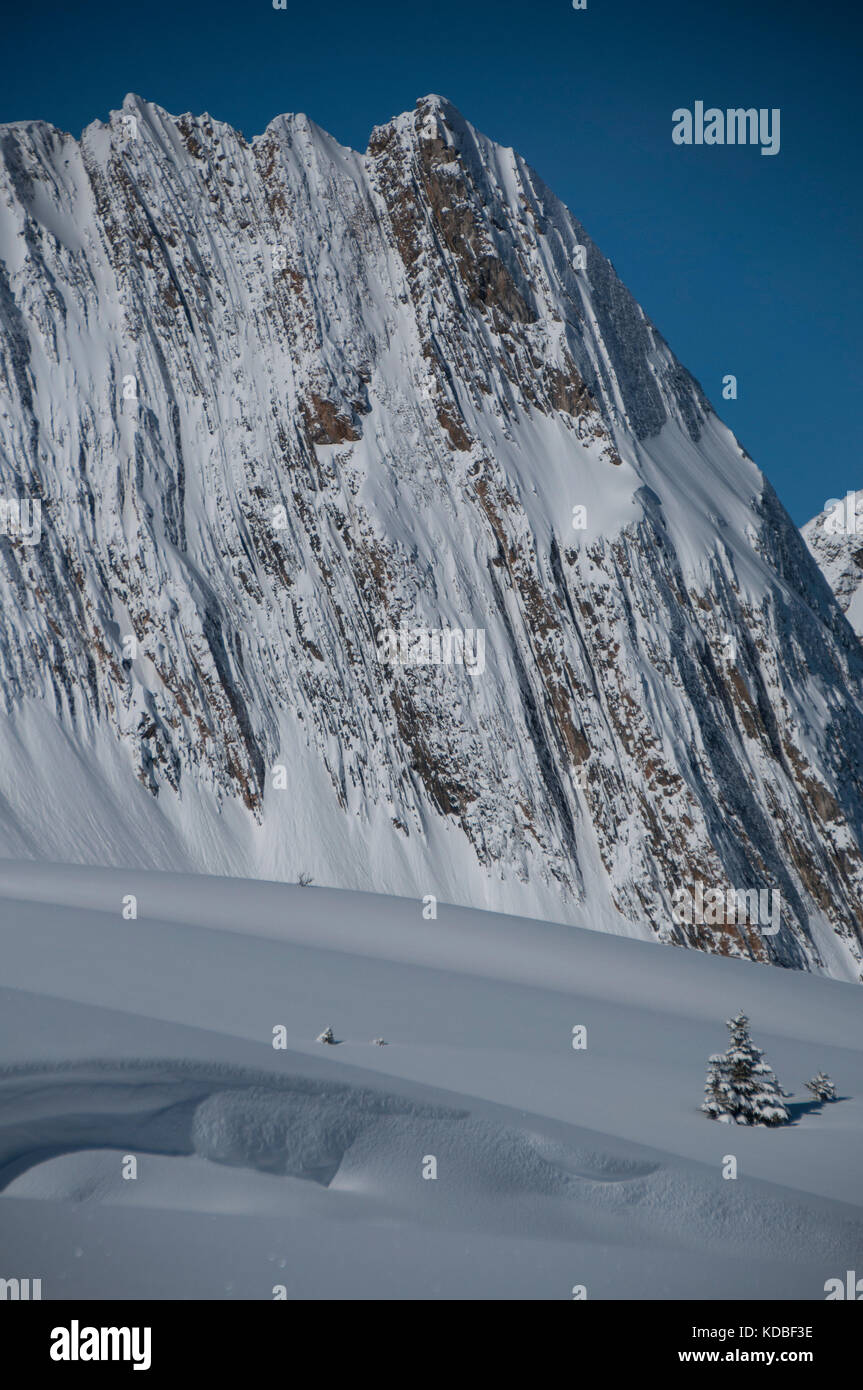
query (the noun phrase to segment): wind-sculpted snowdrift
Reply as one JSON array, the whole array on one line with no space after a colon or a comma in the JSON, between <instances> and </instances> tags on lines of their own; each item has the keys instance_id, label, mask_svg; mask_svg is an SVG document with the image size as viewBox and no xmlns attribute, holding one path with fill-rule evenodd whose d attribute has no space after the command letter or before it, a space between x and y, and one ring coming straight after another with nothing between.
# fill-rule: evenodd
<instances>
[{"instance_id":1,"label":"wind-sculpted snowdrift","mask_svg":"<svg viewBox=\"0 0 863 1390\"><path fill-rule=\"evenodd\" d=\"M860 1266L863 1072L858 989L854 985L570 927L441 905L437 919L426 919L418 902L333 889L21 862L3 865L0 887L0 1278L41 1278L43 1298L570 1298L576 1284L592 1298L823 1298L826 1282ZM724 1020L741 1007L785 1090L792 1122L773 1130L719 1126L701 1113L708 1057L725 1043ZM818 1106L804 1084L820 1068L836 1079L838 1102ZM121 916L129 893L138 900L138 918ZM735 1181L727 1178L729 1144L739 1165ZM336 1045L314 1041L331 1022Z\"/></svg>"},{"instance_id":2,"label":"wind-sculpted snowdrift","mask_svg":"<svg viewBox=\"0 0 863 1390\"><path fill-rule=\"evenodd\" d=\"M535 1133L513 1114L508 1126L474 1118L466 1108L427 1105L382 1090L196 1065L151 1059L122 1064L100 1061L54 1068L31 1066L0 1073L0 1190L8 1198L122 1201L121 1155L131 1147L140 1155L196 1156L217 1164L319 1183L335 1191L357 1194L409 1222L526 1233L548 1240L658 1241L669 1246L795 1261L851 1260L863 1241L863 1225L850 1209L824 1204L815 1211L796 1200L765 1193L763 1183L717 1186L716 1174L657 1155L650 1161L593 1151L576 1128L570 1144ZM424 1183L421 1162L432 1155L442 1177L439 1186ZM113 1182L99 1184L99 1150L111 1152ZM60 1156L79 1155L71 1166Z\"/></svg>"}]
</instances>

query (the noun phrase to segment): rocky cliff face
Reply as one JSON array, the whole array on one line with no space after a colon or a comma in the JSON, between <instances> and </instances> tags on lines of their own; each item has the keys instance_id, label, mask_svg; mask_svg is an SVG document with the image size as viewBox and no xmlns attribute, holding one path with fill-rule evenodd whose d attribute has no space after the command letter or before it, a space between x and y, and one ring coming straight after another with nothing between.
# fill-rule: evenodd
<instances>
[{"instance_id":1,"label":"rocky cliff face","mask_svg":"<svg viewBox=\"0 0 863 1390\"><path fill-rule=\"evenodd\" d=\"M41 502L39 538L8 518L0 543L2 734L0 848L6 855L181 867L323 882L500 908L858 978L863 937L863 653L777 498L576 220L518 156L480 136L447 102L432 97L373 133L366 155L347 151L302 116L279 117L254 141L206 116L176 118L132 96L107 124L88 127L80 141L39 122L0 128L0 475L4 497ZM694 885L782 892L782 930L770 936L749 922L675 922L674 893Z\"/></svg>"}]
</instances>

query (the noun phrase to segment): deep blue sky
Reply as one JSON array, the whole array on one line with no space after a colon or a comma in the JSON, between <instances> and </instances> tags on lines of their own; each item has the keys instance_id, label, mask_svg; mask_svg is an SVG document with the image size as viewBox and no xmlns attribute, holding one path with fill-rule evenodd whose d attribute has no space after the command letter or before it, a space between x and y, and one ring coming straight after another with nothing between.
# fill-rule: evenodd
<instances>
[{"instance_id":1,"label":"deep blue sky","mask_svg":"<svg viewBox=\"0 0 863 1390\"><path fill-rule=\"evenodd\" d=\"M0 121L42 117L76 134L134 91L175 113L208 111L252 136L283 111L303 111L343 142L364 149L371 128L433 91L449 97L480 130L521 152L579 218L776 488L798 524L863 480L859 451L861 282L860 90L863 18L858 0L816 4L809 0L589 0L586 11L574 12L570 0L465 0L298 3L278 12L269 0L41 1L5 7ZM764 157L757 147L678 147L671 140L671 112L698 99L719 107L780 107L781 151ZM721 400L723 374L738 376L739 400Z\"/></svg>"}]
</instances>

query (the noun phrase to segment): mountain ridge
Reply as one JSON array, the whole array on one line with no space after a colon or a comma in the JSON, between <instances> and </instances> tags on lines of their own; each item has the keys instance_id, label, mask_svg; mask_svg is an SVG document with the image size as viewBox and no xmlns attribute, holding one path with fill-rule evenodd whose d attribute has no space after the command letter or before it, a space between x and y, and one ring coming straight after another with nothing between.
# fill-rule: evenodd
<instances>
[{"instance_id":1,"label":"mountain ridge","mask_svg":"<svg viewBox=\"0 0 863 1390\"><path fill-rule=\"evenodd\" d=\"M133 96L76 140L40 123L0 128L0 377L11 408L0 411L3 490L41 499L44 526L37 546L1 536L3 611L15 617L0 639L5 708L0 847L5 854L319 880L572 921L856 979L861 964L863 863L863 656L775 494L579 223L520 157L486 139L440 97L373 130L366 155L347 150L304 116L278 117L253 141L204 115L175 117ZM749 923L681 925L670 914L673 889L694 882L783 891L783 931L769 939ZM487 669L389 667L378 658L379 633L403 628L486 632Z\"/></svg>"}]
</instances>

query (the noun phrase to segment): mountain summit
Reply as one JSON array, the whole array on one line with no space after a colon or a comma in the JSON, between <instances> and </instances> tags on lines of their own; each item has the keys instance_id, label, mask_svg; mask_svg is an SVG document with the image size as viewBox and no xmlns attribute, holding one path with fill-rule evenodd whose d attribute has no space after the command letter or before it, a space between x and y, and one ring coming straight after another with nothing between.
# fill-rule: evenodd
<instances>
[{"instance_id":1,"label":"mountain summit","mask_svg":"<svg viewBox=\"0 0 863 1390\"><path fill-rule=\"evenodd\" d=\"M0 127L0 490L7 502L0 544L2 735L0 739L0 855L292 879L502 909L857 979L863 939L863 651L773 491L577 221L519 156L484 137L438 96L375 130L364 155L344 148L302 115L280 117L252 141L208 116L177 118L134 96L77 140L41 122ZM700 887L781 902L779 929L713 912L677 921L676 896ZM16 508L37 502L40 526L26 533Z\"/></svg>"}]
</instances>

